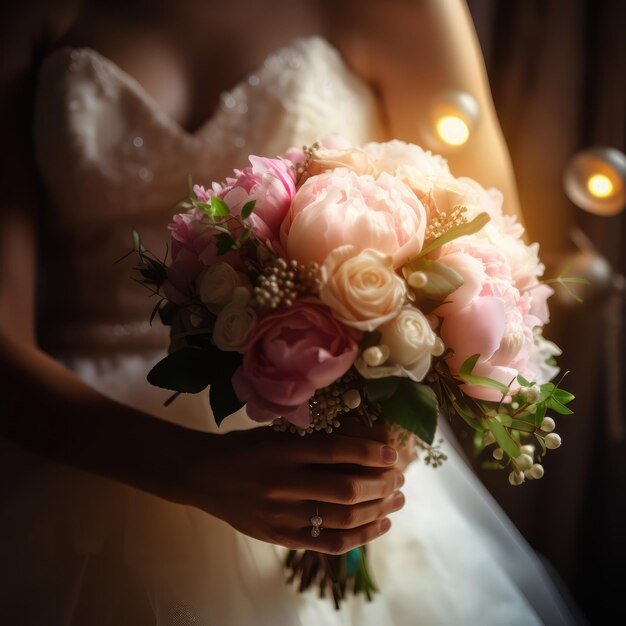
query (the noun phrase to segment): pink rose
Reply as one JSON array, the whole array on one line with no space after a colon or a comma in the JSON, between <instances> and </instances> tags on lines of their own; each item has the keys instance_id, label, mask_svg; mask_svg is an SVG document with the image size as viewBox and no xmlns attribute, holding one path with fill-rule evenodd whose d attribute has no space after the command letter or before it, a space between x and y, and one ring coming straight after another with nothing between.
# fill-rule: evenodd
<instances>
[{"instance_id":1,"label":"pink rose","mask_svg":"<svg viewBox=\"0 0 626 626\"><path fill-rule=\"evenodd\" d=\"M243 170L235 172L236 176L226 180L222 189L218 194L228 205L233 215L239 215L244 205L251 200L256 200L254 212L250 217L249 221L254 237L264 242L276 242L279 237L280 226L296 193L294 172L290 162L280 159L270 159L252 155L249 158L251 165Z\"/></svg>"},{"instance_id":2,"label":"pink rose","mask_svg":"<svg viewBox=\"0 0 626 626\"><path fill-rule=\"evenodd\" d=\"M376 178L369 175L359 175L345 169L338 169L309 178L298 191L281 229L281 242L289 258L296 259L305 264L315 262L322 264L330 252L343 245L354 245L360 250L371 248L391 257L395 268L399 267L418 254L422 248L426 224L426 215L423 205L409 188L396 178L385 173Z\"/></svg>"},{"instance_id":3,"label":"pink rose","mask_svg":"<svg viewBox=\"0 0 626 626\"><path fill-rule=\"evenodd\" d=\"M293 306L269 314L258 323L249 339L242 366L233 375L233 386L238 397L247 403L248 416L257 421L270 421L280 416L303 428L310 424L308 401L317 389L327 386L345 374L354 362L358 349L357 343L347 328L335 320L328 309L316 301L297 301Z\"/></svg>"}]
</instances>

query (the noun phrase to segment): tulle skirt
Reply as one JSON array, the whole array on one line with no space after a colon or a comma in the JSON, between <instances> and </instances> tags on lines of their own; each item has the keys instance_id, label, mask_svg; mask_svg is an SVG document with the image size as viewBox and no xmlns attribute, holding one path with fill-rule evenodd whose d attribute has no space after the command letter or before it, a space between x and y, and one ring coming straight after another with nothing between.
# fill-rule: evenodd
<instances>
[{"instance_id":1,"label":"tulle skirt","mask_svg":"<svg viewBox=\"0 0 626 626\"><path fill-rule=\"evenodd\" d=\"M362 597L350 597L339 612L313 591L301 595L285 584L285 549L243 536L223 522L196 509L172 504L148 494L42 460L4 442L0 443L2 504L0 510L0 624L84 624L266 626L496 625L569 624L575 620L538 559L447 439L443 448L449 459L436 470L417 460L406 471L406 507L392 515L392 530L369 547L370 564L380 591L371 603ZM143 354L99 356L64 356L63 361L88 383L113 398L169 420L217 433L205 395L182 396L168 408L162 406L167 393L149 386L144 375L161 356L152 352ZM225 421L221 430L253 427L253 423L241 412Z\"/></svg>"}]
</instances>

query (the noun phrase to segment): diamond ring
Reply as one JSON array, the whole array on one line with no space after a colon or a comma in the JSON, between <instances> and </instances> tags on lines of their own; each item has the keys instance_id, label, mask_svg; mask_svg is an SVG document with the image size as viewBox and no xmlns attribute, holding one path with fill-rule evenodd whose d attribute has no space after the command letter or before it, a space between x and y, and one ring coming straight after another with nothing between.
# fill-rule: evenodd
<instances>
[{"instance_id":1,"label":"diamond ring","mask_svg":"<svg viewBox=\"0 0 626 626\"><path fill-rule=\"evenodd\" d=\"M319 537L320 533L321 533L323 520L318 511L318 507L316 505L316 512L314 516L310 520L311 526L312 524L311 531L311 536L315 538Z\"/></svg>"}]
</instances>

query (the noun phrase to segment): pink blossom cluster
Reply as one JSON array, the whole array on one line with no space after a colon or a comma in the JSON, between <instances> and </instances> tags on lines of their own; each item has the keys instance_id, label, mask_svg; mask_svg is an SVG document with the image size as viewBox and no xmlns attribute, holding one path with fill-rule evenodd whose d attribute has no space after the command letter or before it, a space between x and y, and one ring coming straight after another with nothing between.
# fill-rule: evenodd
<instances>
[{"instance_id":1,"label":"pink blossom cluster","mask_svg":"<svg viewBox=\"0 0 626 626\"><path fill-rule=\"evenodd\" d=\"M306 159L304 153L292 149L287 158L250 157L250 165L209 188L194 186L196 201L209 204L214 197L224 200L232 216L219 224L237 238L245 225L251 232L250 240L259 260L280 258L320 270L320 292L266 311L253 308L255 276L237 249L218 256L216 224L198 207L174 216L171 226L172 259L165 288L166 298L181 306L203 305L214 315L213 342L222 350L239 351L244 361L233 377L233 388L254 421L269 421L281 416L302 428L309 425L309 400L316 390L331 384L354 367L363 378L402 376L418 382L425 378L435 357L443 357L454 376L468 357L479 354L474 373L508 384L519 374L537 381L551 373L544 366L548 353L540 331L549 318L546 302L552 290L538 281L543 271L535 245L528 246L522 239L523 227L502 212L502 195L495 190L485 190L473 180L453 177L445 160L410 144L397 141L368 144L358 149L335 137ZM461 206L468 221L485 212L491 220L480 231L460 236L423 257L449 269L460 285L427 312L420 310L419 288L426 275L413 279L406 270L428 243L428 229L435 218L443 223ZM499 394L488 387L464 385L466 394L492 401ZM373 333L378 345L363 347L363 333ZM250 217L242 216L242 209L253 199L256 204Z\"/></svg>"}]
</instances>

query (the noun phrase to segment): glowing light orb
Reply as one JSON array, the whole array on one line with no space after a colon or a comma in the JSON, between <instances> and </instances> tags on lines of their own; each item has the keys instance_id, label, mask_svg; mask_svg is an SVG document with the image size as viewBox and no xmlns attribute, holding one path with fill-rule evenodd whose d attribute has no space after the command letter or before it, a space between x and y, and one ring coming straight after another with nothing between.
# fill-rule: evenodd
<instances>
[{"instance_id":1,"label":"glowing light orb","mask_svg":"<svg viewBox=\"0 0 626 626\"><path fill-rule=\"evenodd\" d=\"M480 119L480 108L477 101L470 93L456 90L447 90L438 93L428 102L426 112L419 120L419 131L424 144L434 152L446 155L451 154L458 150L464 150L467 143L472 141Z\"/></svg>"},{"instance_id":2,"label":"glowing light orb","mask_svg":"<svg viewBox=\"0 0 626 626\"><path fill-rule=\"evenodd\" d=\"M596 197L601 198L607 198L613 193L614 187L610 179L606 176L602 174L594 174L587 180L587 187L590 193Z\"/></svg>"},{"instance_id":3,"label":"glowing light orb","mask_svg":"<svg viewBox=\"0 0 626 626\"><path fill-rule=\"evenodd\" d=\"M437 132L440 138L448 144L455 146L459 146L465 143L469 139L470 133L470 129L463 119L453 115L449 115L438 119L436 126Z\"/></svg>"},{"instance_id":4,"label":"glowing light orb","mask_svg":"<svg viewBox=\"0 0 626 626\"><path fill-rule=\"evenodd\" d=\"M613 147L592 147L580 151L572 156L564 171L564 185L565 191L570 200L581 209L596 215L610 216L620 213L626 204L626 155Z\"/></svg>"}]
</instances>

